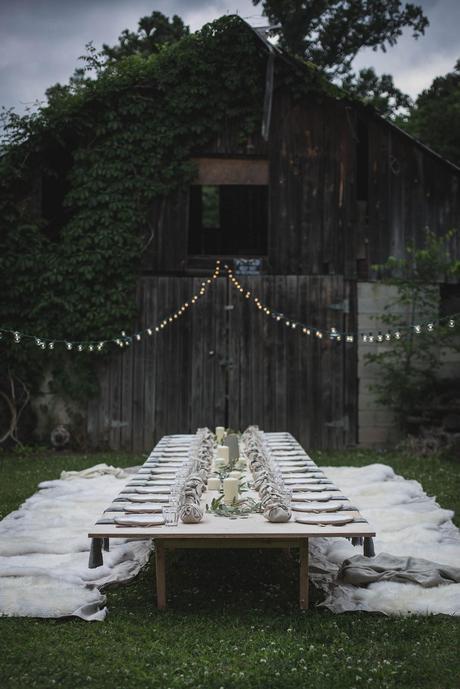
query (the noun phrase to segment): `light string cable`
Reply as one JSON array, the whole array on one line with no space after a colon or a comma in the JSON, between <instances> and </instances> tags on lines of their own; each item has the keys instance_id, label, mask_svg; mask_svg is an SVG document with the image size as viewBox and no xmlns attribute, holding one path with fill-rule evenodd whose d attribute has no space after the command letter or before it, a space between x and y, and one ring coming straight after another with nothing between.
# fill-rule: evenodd
<instances>
[{"instance_id":1,"label":"light string cable","mask_svg":"<svg viewBox=\"0 0 460 689\"><path fill-rule=\"evenodd\" d=\"M225 265L227 276L233 287L245 298L254 304L256 308L267 316L293 330L297 329L304 335L317 337L319 339L327 338L339 342L353 343L357 337L353 333L342 331L334 327L328 328L321 328L304 323L296 319L291 318L282 313L275 310L262 302L258 296L252 291L243 287L229 266ZM413 333L417 335L427 332L432 333L438 326L446 325L453 330L460 319L460 313L455 314L412 325L396 325L390 329L380 330L376 332L370 331L360 331L356 334L362 342L367 344L388 342L392 340L399 340L405 335Z\"/></svg>"},{"instance_id":2,"label":"light string cable","mask_svg":"<svg viewBox=\"0 0 460 689\"><path fill-rule=\"evenodd\" d=\"M325 338L339 342L353 343L357 336L364 344L380 343L399 340L405 335L412 334L418 335L424 332L434 333L437 327L444 325L453 330L460 321L460 313L410 325L404 324L375 332L371 331L345 332L334 327L328 328L320 328L289 317L283 313L275 310L265 304L251 290L245 289L229 266L224 265L227 278L235 289L267 316L293 330L298 329L302 334L320 339ZM57 346L62 345L68 350L94 352L100 352L108 345L117 345L121 348L127 347L134 342L158 333L176 321L205 295L208 289L221 274L221 261L217 260L211 277L203 280L198 291L171 313L156 323L130 334L123 330L119 336L104 339L84 340L45 338L15 330L0 328L0 340L12 338L13 343L32 341L43 350L52 350Z\"/></svg>"},{"instance_id":3,"label":"light string cable","mask_svg":"<svg viewBox=\"0 0 460 689\"><path fill-rule=\"evenodd\" d=\"M54 350L56 346L63 345L67 350L94 352L100 352L108 345L117 345L121 348L127 347L133 342L142 340L144 336L151 336L161 331L178 320L181 316L201 299L219 276L221 268L219 259L217 260L211 277L201 281L200 289L174 311L156 323L128 335L124 329L119 335L112 338L93 340L75 340L68 338L64 339L39 337L22 332L18 330L0 329L0 340L6 337L11 338L14 343L18 344L25 341L32 341L43 350Z\"/></svg>"}]
</instances>

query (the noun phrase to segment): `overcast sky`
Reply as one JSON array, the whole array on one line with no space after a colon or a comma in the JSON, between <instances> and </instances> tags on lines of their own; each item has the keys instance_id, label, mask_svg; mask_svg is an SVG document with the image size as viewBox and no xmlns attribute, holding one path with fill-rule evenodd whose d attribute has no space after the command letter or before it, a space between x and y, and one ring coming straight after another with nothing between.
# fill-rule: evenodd
<instances>
[{"instance_id":1,"label":"overcast sky","mask_svg":"<svg viewBox=\"0 0 460 689\"><path fill-rule=\"evenodd\" d=\"M124 28L135 29L139 18L157 9L168 15L179 14L194 31L203 24L226 13L239 13L254 25L263 25L267 22L260 14L260 6L254 7L249 0L0 0L0 104L22 112L25 107L44 97L45 88L59 81L64 84L78 64L78 57L85 52L84 47L91 40L98 49L105 43L113 44ZM363 50L355 61L355 67L374 66L378 73L387 72L393 74L397 87L414 97L431 83L432 78L451 70L460 55L460 0L418 0L431 22L425 36L416 41L408 35L403 36L397 46L385 53Z\"/></svg>"}]
</instances>

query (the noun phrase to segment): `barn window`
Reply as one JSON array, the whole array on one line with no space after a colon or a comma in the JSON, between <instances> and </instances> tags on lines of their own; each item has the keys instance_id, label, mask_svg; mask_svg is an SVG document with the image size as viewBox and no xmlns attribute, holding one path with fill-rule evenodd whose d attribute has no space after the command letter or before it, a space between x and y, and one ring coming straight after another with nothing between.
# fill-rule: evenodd
<instances>
[{"instance_id":1,"label":"barn window","mask_svg":"<svg viewBox=\"0 0 460 689\"><path fill-rule=\"evenodd\" d=\"M259 256L267 253L268 216L268 164L266 160L218 159L199 159L197 184L192 185L190 191L189 222L189 254L196 255Z\"/></svg>"},{"instance_id":2,"label":"barn window","mask_svg":"<svg viewBox=\"0 0 460 689\"><path fill-rule=\"evenodd\" d=\"M368 188L369 166L369 148L368 127L366 122L362 119L358 119L357 126L356 159L356 196L357 200L367 202L368 200Z\"/></svg>"}]
</instances>

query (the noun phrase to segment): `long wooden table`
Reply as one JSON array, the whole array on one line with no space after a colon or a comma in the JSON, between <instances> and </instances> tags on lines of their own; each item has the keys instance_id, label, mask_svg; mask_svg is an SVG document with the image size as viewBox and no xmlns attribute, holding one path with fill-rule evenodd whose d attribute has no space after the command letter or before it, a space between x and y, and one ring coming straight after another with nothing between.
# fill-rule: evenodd
<instances>
[{"instance_id":1,"label":"long wooden table","mask_svg":"<svg viewBox=\"0 0 460 689\"><path fill-rule=\"evenodd\" d=\"M228 519L206 512L202 522L195 524L184 524L180 522L177 526L134 527L103 523L96 523L88 535L92 540L90 559L95 567L102 563L102 548L109 548L109 540L113 538L151 540L155 543L157 605L160 610L166 608L166 555L168 551L193 548L205 549L210 548L276 548L283 549L298 548L300 557L299 588L299 602L302 609L308 608L308 550L309 538L343 537L364 540L365 546L375 535L375 531L357 510L346 513L358 521L340 526L324 526L304 524L294 521L294 516L286 523L270 523L260 514L252 514L247 518ZM206 491L202 497L203 508L217 493L213 491ZM112 512L110 509L104 513L104 519L110 519L120 515L120 512ZM335 497L343 502L348 501L338 490ZM258 498L257 494L250 491L246 495Z\"/></svg>"}]
</instances>

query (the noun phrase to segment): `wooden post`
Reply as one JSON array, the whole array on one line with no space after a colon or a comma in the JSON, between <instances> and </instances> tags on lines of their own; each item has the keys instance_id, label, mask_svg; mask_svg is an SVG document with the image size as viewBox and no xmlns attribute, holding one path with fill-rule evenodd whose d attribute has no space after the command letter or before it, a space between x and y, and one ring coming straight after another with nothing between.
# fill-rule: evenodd
<instances>
[{"instance_id":1,"label":"wooden post","mask_svg":"<svg viewBox=\"0 0 460 689\"><path fill-rule=\"evenodd\" d=\"M156 576L157 607L159 609L166 609L166 564L165 549L161 540L156 540L155 543Z\"/></svg>"},{"instance_id":2,"label":"wooden post","mask_svg":"<svg viewBox=\"0 0 460 689\"><path fill-rule=\"evenodd\" d=\"M299 557L300 561L299 574L299 594L300 608L304 610L308 610L309 600L309 590L308 567L308 559L309 555L308 544L308 539L307 538L300 540L299 549Z\"/></svg>"}]
</instances>

